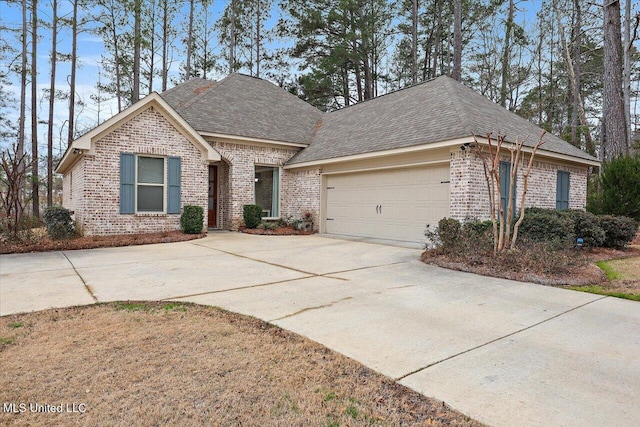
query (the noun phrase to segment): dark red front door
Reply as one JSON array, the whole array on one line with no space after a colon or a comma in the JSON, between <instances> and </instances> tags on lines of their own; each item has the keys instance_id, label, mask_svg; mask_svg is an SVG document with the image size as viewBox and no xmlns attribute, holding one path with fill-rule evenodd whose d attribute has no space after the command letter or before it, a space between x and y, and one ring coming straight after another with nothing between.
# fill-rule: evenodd
<instances>
[{"instance_id":1,"label":"dark red front door","mask_svg":"<svg viewBox=\"0 0 640 427\"><path fill-rule=\"evenodd\" d=\"M217 166L210 166L209 169L208 197L208 228L217 228L217 193L218 195L217 186Z\"/></svg>"}]
</instances>

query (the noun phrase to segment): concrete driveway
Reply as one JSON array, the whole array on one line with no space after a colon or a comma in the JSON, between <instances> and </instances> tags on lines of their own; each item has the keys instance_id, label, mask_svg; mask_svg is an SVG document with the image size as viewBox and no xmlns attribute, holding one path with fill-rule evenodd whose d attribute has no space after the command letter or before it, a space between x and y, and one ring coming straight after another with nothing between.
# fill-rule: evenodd
<instances>
[{"instance_id":1,"label":"concrete driveway","mask_svg":"<svg viewBox=\"0 0 640 427\"><path fill-rule=\"evenodd\" d=\"M258 317L310 338L344 354L428 396L435 397L474 418L495 426L605 425L634 426L640 418L640 303L446 270L418 262L419 250L317 236L253 236L236 233L212 233L206 238L189 242L131 247L0 256L0 315L43 309L118 300L153 299L179 300L219 306L229 310Z\"/></svg>"}]
</instances>

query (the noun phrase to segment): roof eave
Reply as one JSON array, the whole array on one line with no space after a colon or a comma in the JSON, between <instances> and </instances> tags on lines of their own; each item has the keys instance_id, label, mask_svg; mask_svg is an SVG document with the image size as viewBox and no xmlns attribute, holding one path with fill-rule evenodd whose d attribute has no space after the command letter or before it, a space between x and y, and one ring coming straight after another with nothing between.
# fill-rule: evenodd
<instances>
[{"instance_id":1,"label":"roof eave","mask_svg":"<svg viewBox=\"0 0 640 427\"><path fill-rule=\"evenodd\" d=\"M206 138L212 138L216 139L233 141L242 142L247 142L263 144L270 145L275 145L291 147L302 148L308 147L310 145L307 143L299 143L260 138L238 135L210 132L204 131L200 131L199 134Z\"/></svg>"},{"instance_id":2,"label":"roof eave","mask_svg":"<svg viewBox=\"0 0 640 427\"><path fill-rule=\"evenodd\" d=\"M95 142L116 129L122 124L135 115L151 107L157 107L161 114L173 124L179 132L183 134L186 138L193 142L202 153L203 161L208 162L220 161L222 156L192 127L157 93L153 92L135 104L107 120L71 143L56 168L56 173L64 174L69 170L82 155L93 152Z\"/></svg>"},{"instance_id":3,"label":"roof eave","mask_svg":"<svg viewBox=\"0 0 640 427\"><path fill-rule=\"evenodd\" d=\"M579 163L587 166L600 167L602 162L595 158L588 159L586 156L592 157L586 153L584 153L585 157L581 157L571 155L548 150L545 149L544 144L542 144L540 148L537 149L536 155L574 163ZM515 147L514 143L507 141L503 143L502 148L507 149ZM477 141L488 146L487 137L474 137ZM527 146L523 146L522 151L529 154L533 152L533 147Z\"/></svg>"},{"instance_id":4,"label":"roof eave","mask_svg":"<svg viewBox=\"0 0 640 427\"><path fill-rule=\"evenodd\" d=\"M332 164L381 157L443 148L460 146L466 143L473 143L477 141L483 144L487 144L486 138L479 138L472 136L468 136L454 139L387 150L323 159L287 164L283 167L286 169L295 169L315 167ZM586 166L600 167L600 163L597 159L593 160L578 157L541 149L539 149L536 155L572 163L577 163ZM526 153L531 153L534 148L525 146L521 149ZM514 144L506 143L502 147L506 149Z\"/></svg>"}]
</instances>

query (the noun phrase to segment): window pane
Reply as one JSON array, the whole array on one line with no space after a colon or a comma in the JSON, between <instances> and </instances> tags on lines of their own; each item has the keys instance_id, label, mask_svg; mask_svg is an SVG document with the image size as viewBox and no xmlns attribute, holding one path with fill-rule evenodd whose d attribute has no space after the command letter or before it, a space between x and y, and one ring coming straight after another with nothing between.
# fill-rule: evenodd
<instances>
[{"instance_id":1,"label":"window pane","mask_svg":"<svg viewBox=\"0 0 640 427\"><path fill-rule=\"evenodd\" d=\"M164 184L164 158L144 157L138 157L138 183L145 183Z\"/></svg>"},{"instance_id":2,"label":"window pane","mask_svg":"<svg viewBox=\"0 0 640 427\"><path fill-rule=\"evenodd\" d=\"M263 216L268 217L274 217L279 215L278 208L279 193L278 178L278 169L272 167L256 166L255 171L255 203L263 208Z\"/></svg>"},{"instance_id":3,"label":"window pane","mask_svg":"<svg viewBox=\"0 0 640 427\"><path fill-rule=\"evenodd\" d=\"M163 212L163 193L164 187L160 186L152 186L138 185L138 206L137 210L140 212Z\"/></svg>"}]
</instances>

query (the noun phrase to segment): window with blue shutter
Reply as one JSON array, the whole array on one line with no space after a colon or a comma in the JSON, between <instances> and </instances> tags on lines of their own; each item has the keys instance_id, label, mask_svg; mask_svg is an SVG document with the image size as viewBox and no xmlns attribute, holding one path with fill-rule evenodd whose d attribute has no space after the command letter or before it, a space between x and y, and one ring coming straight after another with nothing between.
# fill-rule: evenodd
<instances>
[{"instance_id":1,"label":"window with blue shutter","mask_svg":"<svg viewBox=\"0 0 640 427\"><path fill-rule=\"evenodd\" d=\"M512 166L510 162L500 162L499 168L500 178L500 192L501 204L503 211L505 221L507 216L508 196L509 189L511 182L511 166ZM514 214L517 211L516 206L516 193L517 181L513 185L512 202L513 210Z\"/></svg>"},{"instance_id":2,"label":"window with blue shutter","mask_svg":"<svg viewBox=\"0 0 640 427\"><path fill-rule=\"evenodd\" d=\"M135 214L135 155L131 153L120 153L120 214Z\"/></svg>"},{"instance_id":3,"label":"window with blue shutter","mask_svg":"<svg viewBox=\"0 0 640 427\"><path fill-rule=\"evenodd\" d=\"M180 198L181 194L181 159L178 157L168 157L167 200L167 214L179 214L181 210Z\"/></svg>"},{"instance_id":4,"label":"window with blue shutter","mask_svg":"<svg viewBox=\"0 0 640 427\"><path fill-rule=\"evenodd\" d=\"M567 210L569 207L569 193L570 173L566 171L558 171L557 176L556 201L556 210Z\"/></svg>"}]
</instances>

